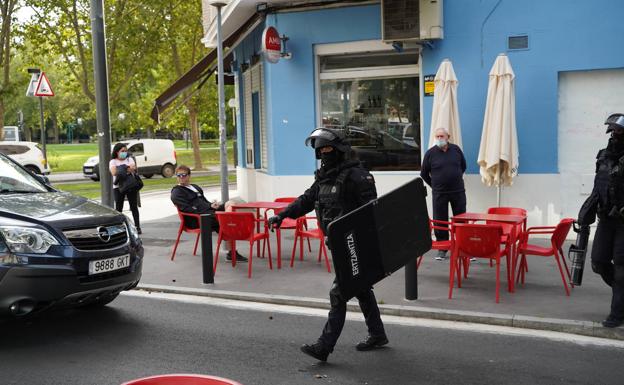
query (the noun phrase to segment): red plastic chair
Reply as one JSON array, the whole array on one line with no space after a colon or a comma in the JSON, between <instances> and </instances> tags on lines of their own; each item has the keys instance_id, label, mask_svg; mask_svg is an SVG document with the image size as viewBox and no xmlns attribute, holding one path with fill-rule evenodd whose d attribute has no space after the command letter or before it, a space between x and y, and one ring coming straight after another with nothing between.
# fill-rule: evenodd
<instances>
[{"instance_id":1,"label":"red plastic chair","mask_svg":"<svg viewBox=\"0 0 624 385\"><path fill-rule=\"evenodd\" d=\"M268 228L264 226L264 231L257 233L255 230L257 221L253 213L247 212L216 212L219 225L219 231L213 271L216 273L220 246L222 241L230 241L232 245L231 252L231 256L236 256L236 240L245 240L249 242L250 248L250 252L248 262L248 278L251 278L252 273L253 251L253 243L262 240L266 240L268 244L269 264L269 268L272 269L272 262ZM232 258L232 266L236 266L236 258Z\"/></svg>"},{"instance_id":2,"label":"red plastic chair","mask_svg":"<svg viewBox=\"0 0 624 385\"><path fill-rule=\"evenodd\" d=\"M296 230L297 224L296 219L288 218L284 218L279 228L275 229L277 244L277 265L278 269L281 269L281 231L284 230L290 230L288 229ZM284 202L289 203L294 201L298 198L294 197L283 197L279 198L275 198L274 202ZM269 211L273 211L273 216L278 214L284 209L267 209L265 212L265 220L268 220L269 215L268 214ZM311 244L308 238L308 246L310 252L311 250ZM307 230L307 222L305 222L304 226Z\"/></svg>"},{"instance_id":3,"label":"red plastic chair","mask_svg":"<svg viewBox=\"0 0 624 385\"><path fill-rule=\"evenodd\" d=\"M501 238L501 243L507 243L509 238L508 234L511 234L513 231L517 241L519 241L519 237L522 232L526 230L526 222L527 212L525 209L512 207L492 207L487 209L488 214L493 214L516 215L523 216L525 219L521 227L513 224L501 222L491 221L486 221L486 224L500 224L503 230L503 235ZM492 266L492 262L490 260L490 266ZM514 247L517 245L511 245Z\"/></svg>"},{"instance_id":4,"label":"red plastic chair","mask_svg":"<svg viewBox=\"0 0 624 385\"><path fill-rule=\"evenodd\" d=\"M458 287L461 287L461 268L465 260L471 257L491 259L496 262L496 303L499 303L500 297L500 260L503 255L507 255L507 262L509 267L509 248L500 249L500 241L502 234L502 228L498 225L476 224L463 224L457 223L453 225L454 238L453 249L451 256L450 269L449 298L451 300L455 277L457 274ZM508 273L508 290L511 292L510 277Z\"/></svg>"},{"instance_id":5,"label":"red plastic chair","mask_svg":"<svg viewBox=\"0 0 624 385\"><path fill-rule=\"evenodd\" d=\"M299 241L300 256L300 260L303 260L303 239L307 237L308 241L311 238L320 240L319 245L318 263L321 261L321 256L323 253L328 272L331 272L331 269L324 240L325 237L318 223L318 219L315 217L301 217L297 219L297 226L295 232L295 237L290 264L291 269L294 265L295 253L297 245L297 241ZM311 229L306 229L305 225L308 219L317 221L317 228Z\"/></svg>"},{"instance_id":6,"label":"red plastic chair","mask_svg":"<svg viewBox=\"0 0 624 385\"><path fill-rule=\"evenodd\" d=\"M201 235L200 222L200 215L198 214L181 212L178 208L178 214L180 218L180 225L177 236L173 251L171 257L171 261L173 261L175 257L176 252L180 239L182 233L185 232L192 233L196 233L197 236L193 252L193 255L196 255L197 246ZM197 226L189 226L189 222L193 222L194 220Z\"/></svg>"},{"instance_id":7,"label":"red plastic chair","mask_svg":"<svg viewBox=\"0 0 624 385\"><path fill-rule=\"evenodd\" d=\"M433 240L431 250L447 250L452 251L452 243L454 235L452 228L452 223L448 221L444 221L432 219L429 220L431 233L434 234L434 230L449 231L449 240L443 240L439 241ZM417 269L419 268L423 258L422 255L418 257L417 265Z\"/></svg>"},{"instance_id":8,"label":"red plastic chair","mask_svg":"<svg viewBox=\"0 0 624 385\"><path fill-rule=\"evenodd\" d=\"M563 218L557 226L545 226L528 228L523 234L518 251L520 258L519 269L517 275L517 280L521 279L523 285L525 281L526 255L532 255L548 257L553 255L557 263L567 296L571 295L568 283L571 279L569 270L563 253L562 246L575 219L569 218ZM552 234L550 247L544 247L527 243L528 239L531 234ZM561 262L563 262L567 276L567 282L562 267Z\"/></svg>"},{"instance_id":9,"label":"red plastic chair","mask_svg":"<svg viewBox=\"0 0 624 385\"><path fill-rule=\"evenodd\" d=\"M120 385L243 385L235 381L229 379L213 376L190 374L165 374L167 375L162 375L147 377L126 382Z\"/></svg>"}]
</instances>

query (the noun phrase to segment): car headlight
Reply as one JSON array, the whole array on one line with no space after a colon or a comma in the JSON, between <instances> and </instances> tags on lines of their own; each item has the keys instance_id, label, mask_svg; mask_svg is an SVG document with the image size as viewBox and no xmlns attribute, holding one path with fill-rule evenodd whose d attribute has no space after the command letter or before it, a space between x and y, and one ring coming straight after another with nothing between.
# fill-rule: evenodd
<instances>
[{"instance_id":1,"label":"car headlight","mask_svg":"<svg viewBox=\"0 0 624 385\"><path fill-rule=\"evenodd\" d=\"M39 254L46 253L51 245L59 245L59 242L47 231L42 229L26 227L8 226L0 226L0 232L4 237L6 244L12 253L35 253Z\"/></svg>"},{"instance_id":2,"label":"car headlight","mask_svg":"<svg viewBox=\"0 0 624 385\"><path fill-rule=\"evenodd\" d=\"M130 221L127 221L127 226L130 236L131 240L135 242L140 238L136 228Z\"/></svg>"}]
</instances>

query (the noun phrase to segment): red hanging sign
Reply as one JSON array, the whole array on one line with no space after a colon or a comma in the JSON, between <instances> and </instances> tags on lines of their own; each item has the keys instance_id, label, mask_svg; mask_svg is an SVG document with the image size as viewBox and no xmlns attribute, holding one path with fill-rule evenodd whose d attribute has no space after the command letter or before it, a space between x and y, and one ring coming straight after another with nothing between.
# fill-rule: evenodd
<instances>
[{"instance_id":1,"label":"red hanging sign","mask_svg":"<svg viewBox=\"0 0 624 385\"><path fill-rule=\"evenodd\" d=\"M281 39L277 30L273 26L269 26L265 28L262 37L262 47L266 60L271 63L277 63L281 56L282 44Z\"/></svg>"}]
</instances>

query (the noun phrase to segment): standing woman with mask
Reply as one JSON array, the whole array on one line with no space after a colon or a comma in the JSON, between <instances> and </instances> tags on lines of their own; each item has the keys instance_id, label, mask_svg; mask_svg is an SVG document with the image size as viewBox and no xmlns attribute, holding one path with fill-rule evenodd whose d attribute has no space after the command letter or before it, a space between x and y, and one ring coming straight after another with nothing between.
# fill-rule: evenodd
<instances>
[{"instance_id":1,"label":"standing woman with mask","mask_svg":"<svg viewBox=\"0 0 624 385\"><path fill-rule=\"evenodd\" d=\"M123 143L117 143L113 148L111 156L111 160L109 164L109 168L113 178L113 186L115 205L117 211L122 212L125 198L127 196L135 225L139 234L142 233L140 226L138 206L138 190L122 193L120 192L119 187L121 181L130 174L134 174L138 172L134 160L129 156L126 145Z\"/></svg>"}]
</instances>

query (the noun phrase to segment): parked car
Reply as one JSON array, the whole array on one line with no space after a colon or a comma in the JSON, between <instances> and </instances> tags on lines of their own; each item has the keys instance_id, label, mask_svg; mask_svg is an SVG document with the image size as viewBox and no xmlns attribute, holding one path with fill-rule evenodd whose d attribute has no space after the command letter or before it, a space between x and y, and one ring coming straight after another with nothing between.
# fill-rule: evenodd
<instances>
[{"instance_id":1,"label":"parked car","mask_svg":"<svg viewBox=\"0 0 624 385\"><path fill-rule=\"evenodd\" d=\"M165 139L141 139L139 140L132 140L125 142L129 152L135 159L140 174L147 178L151 178L155 174L160 174L164 177L168 178L174 176L177 159L173 141ZM83 164L83 175L96 181L100 179L99 170L99 156L92 156Z\"/></svg>"},{"instance_id":2,"label":"parked car","mask_svg":"<svg viewBox=\"0 0 624 385\"><path fill-rule=\"evenodd\" d=\"M56 190L45 182L45 177L34 175L8 157L0 154L0 317L29 315L55 307L97 307L105 305L114 300L121 291L132 289L139 283L142 270L143 246L135 227L125 215L87 199Z\"/></svg>"},{"instance_id":3,"label":"parked car","mask_svg":"<svg viewBox=\"0 0 624 385\"><path fill-rule=\"evenodd\" d=\"M30 171L38 174L49 175L52 170L46 162L41 149L38 144L34 142L18 141L12 141L8 142L4 141L0 143L0 153L7 155Z\"/></svg>"},{"instance_id":4,"label":"parked car","mask_svg":"<svg viewBox=\"0 0 624 385\"><path fill-rule=\"evenodd\" d=\"M3 140L5 141L16 142L21 140L19 128L16 126L4 126L3 129L4 138Z\"/></svg>"}]
</instances>

